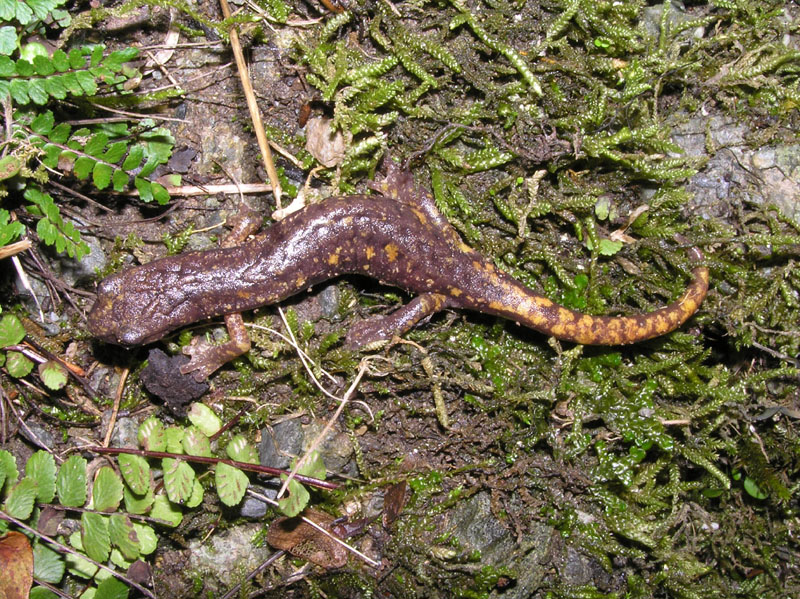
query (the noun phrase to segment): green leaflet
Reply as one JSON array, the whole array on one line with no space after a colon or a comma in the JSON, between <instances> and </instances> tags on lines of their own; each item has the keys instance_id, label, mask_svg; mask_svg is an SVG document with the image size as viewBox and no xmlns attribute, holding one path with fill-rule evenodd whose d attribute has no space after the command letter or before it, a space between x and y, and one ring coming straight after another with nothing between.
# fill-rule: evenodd
<instances>
[{"instance_id":1,"label":"green leaflet","mask_svg":"<svg viewBox=\"0 0 800 599\"><path fill-rule=\"evenodd\" d=\"M36 42L17 47L19 33L15 26L0 26L0 95L9 99L15 112L11 141L6 147L0 177L0 181L15 177L24 193L30 212L40 217L35 227L41 242L78 260L89 252L73 223L62 218L55 200L45 190L49 174L55 171L91 182L97 190L126 191L134 175L146 178L171 155L173 139L165 129L153 127L151 122L130 126L123 123L121 129L116 125L97 124L75 131L66 123L57 123L54 114L67 114L69 110L47 108L61 101L84 96L93 96L101 91L115 91L118 99L128 93L121 85L137 73L128 65L139 54L136 48L125 48L111 52L99 44L55 50L50 55L43 44ZM29 26L37 20L51 19L63 25L66 14L57 10L64 0L0 0L0 20ZM165 188L148 182L144 200L165 203L170 199ZM0 223L0 246L10 243L19 233L19 224ZM38 155L28 150L32 146L42 151Z\"/></svg>"},{"instance_id":2,"label":"green leaflet","mask_svg":"<svg viewBox=\"0 0 800 599\"><path fill-rule=\"evenodd\" d=\"M72 455L60 466L58 474L56 478L56 489L59 501L62 505L70 507L82 507L86 501L87 495L86 487L87 475L86 471L87 463L85 459L76 455Z\"/></svg>"}]
</instances>

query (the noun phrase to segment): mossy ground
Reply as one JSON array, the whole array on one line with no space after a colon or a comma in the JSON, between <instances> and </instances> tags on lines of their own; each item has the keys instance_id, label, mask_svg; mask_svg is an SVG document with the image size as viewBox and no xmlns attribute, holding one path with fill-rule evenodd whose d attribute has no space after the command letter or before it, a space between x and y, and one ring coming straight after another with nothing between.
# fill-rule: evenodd
<instances>
[{"instance_id":1,"label":"mossy ground","mask_svg":"<svg viewBox=\"0 0 800 599\"><path fill-rule=\"evenodd\" d=\"M367 497L383 481L408 480L410 500L392 532L379 534L386 570L378 574L355 565L344 573L312 575L307 586L291 587L292 596L389 596L674 597L678 598L785 597L800 595L797 499L800 402L800 234L798 198L775 207L756 167L740 159L765 146L795 154L782 174L797 187L800 120L800 16L792 3L720 1L686 5L580 1L524 2L452 1L356 2L300 32L273 21L274 33L258 24L251 31L253 57L270 63L269 77L260 81L269 131L296 154L303 150L295 113L306 102L354 137L332 184L334 193L362 190L387 153L399 159L418 154L411 166L467 242L526 284L573 308L597 314L650 310L679 296L689 265L672 238L677 232L705 250L712 291L694 319L679 332L626 348L570 348L495 319L473 314L442 313L405 336L412 342L385 349L380 370L365 378L358 397L380 415L374 424L355 406L344 419L359 446L361 476L368 481L320 503ZM311 385L296 356L272 337L258 335L254 357L218 377L218 388L271 400L242 423L253 433L270 418L301 409L322 411L326 401ZM366 280L338 281L338 310L322 319L312 299L300 299L290 319L312 358L343 380L353 377L360 358L337 343L353 320L407 299ZM490 497L490 512L517 544L505 563L489 562L457 536L449 511L484 493ZM703 147L689 151L674 140L676 129L721 116L746 131L733 148L708 129ZM744 183L702 203L697 180L709 163L727 154ZM553 531L536 586L521 589L525 573L515 569L533 549L524 541L544 526ZM221 82L189 114L245 115L233 83ZM450 431L434 409L434 392L441 393L449 413ZM589 566L582 576L568 574L577 554ZM272 52L262 50L272 37L294 41ZM209 100L230 91L224 109ZM627 224L630 240L609 235ZM175 127L191 143L203 135ZM130 405L148 400L136 391ZM189 524L180 534L200 534Z\"/></svg>"}]
</instances>

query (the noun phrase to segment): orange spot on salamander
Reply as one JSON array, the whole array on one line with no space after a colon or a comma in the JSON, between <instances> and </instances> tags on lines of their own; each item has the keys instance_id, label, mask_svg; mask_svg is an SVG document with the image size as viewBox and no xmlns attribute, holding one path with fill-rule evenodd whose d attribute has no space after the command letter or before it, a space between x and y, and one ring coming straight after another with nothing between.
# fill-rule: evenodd
<instances>
[{"instance_id":1,"label":"orange spot on salamander","mask_svg":"<svg viewBox=\"0 0 800 599\"><path fill-rule=\"evenodd\" d=\"M365 250L365 252L367 260L369 260L373 258L375 254L375 249L371 246L367 246Z\"/></svg>"},{"instance_id":2,"label":"orange spot on salamander","mask_svg":"<svg viewBox=\"0 0 800 599\"><path fill-rule=\"evenodd\" d=\"M389 262L394 262L398 255L399 249L397 245L393 243L388 243L384 248Z\"/></svg>"},{"instance_id":3,"label":"orange spot on salamander","mask_svg":"<svg viewBox=\"0 0 800 599\"><path fill-rule=\"evenodd\" d=\"M328 264L331 265L337 265L339 260L339 254L337 253L333 253L335 254L331 254L328 258Z\"/></svg>"},{"instance_id":4,"label":"orange spot on salamander","mask_svg":"<svg viewBox=\"0 0 800 599\"><path fill-rule=\"evenodd\" d=\"M420 222L421 224L426 225L427 223L427 218L423 212L415 208L412 208L412 212L413 212Z\"/></svg>"}]
</instances>

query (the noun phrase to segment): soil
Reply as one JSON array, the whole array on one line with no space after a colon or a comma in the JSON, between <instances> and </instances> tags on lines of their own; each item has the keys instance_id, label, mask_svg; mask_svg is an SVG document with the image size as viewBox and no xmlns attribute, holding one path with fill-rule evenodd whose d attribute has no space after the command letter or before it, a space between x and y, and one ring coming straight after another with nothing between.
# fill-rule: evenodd
<instances>
[{"instance_id":1,"label":"soil","mask_svg":"<svg viewBox=\"0 0 800 599\"><path fill-rule=\"evenodd\" d=\"M308 564L298 559L315 551L286 555L255 576L244 596L285 597L538 597L553 588L562 596L581 596L581 588L614 595L629 591L638 572L654 575L638 547L648 541L622 537L612 564L601 541L578 548L569 541L564 520L553 517L555 504L589 528L599 517L584 501L593 487L592 475L565 454L573 408L553 402L549 412L516 404L516 421L497 417L500 404L519 400L466 389L451 364L459 360L470 373L482 370L479 352L460 356L444 341L417 351L411 344L395 346L375 359L355 398L368 405L351 404L321 446L322 459L344 488L337 493L313 492L312 502L361 526L350 542L379 565L375 568L352 555L347 564ZM151 110L175 136L174 158L157 175L181 173L183 186L266 182L232 54L224 41L185 45L182 37L170 62L144 77L143 91L176 82L184 94ZM143 389L140 375L148 349L127 351L99 344L83 334L70 344L56 326L62 354L86 370L86 386L71 385L63 395L27 405L20 415L27 427L7 421L3 447L23 461L39 446L63 455L79 444L101 444L123 373L129 371L121 413L132 430L150 414L180 424L185 403L159 399ZM202 400L228 419L247 407L238 429L259 446L261 458L285 469L280 456L301 453L317 435L338 405L313 390L296 356L273 337L259 357L265 361L281 355L264 374L251 366L226 369L213 377ZM175 597L222 596L272 553L263 540L275 511L259 517L217 504L207 496L201 507L187 511L179 528L163 533L152 561L156 595ZM232 194L173 198L168 206L147 205L127 196L102 197L103 206L77 201L71 206L98 267L121 252L114 242L133 235L143 242L130 251L122 251L124 263L142 263L168 254L162 236L194 228L186 249L214 248L242 201L268 215L275 207L269 194L245 197ZM736 206L719 201L751 175L752 164L761 165L766 184L749 198L757 202L777 202L788 217L800 216L797 139L767 149L751 149L745 142L753 126L730 120L719 107L712 116L688 116L672 138L690 154L704 155L707 140L734 148L718 154L686 187L695 194L693 218L730 220ZM330 107L307 82L295 59L293 37L304 35L308 27L282 28L267 40L244 36L253 84L267 125L294 137L305 133L299 119L310 104L313 116L329 116ZM384 311L392 299L378 283L345 277L293 298L281 306L294 311L298 322L315 322L314 342L371 312ZM531 396L555 395L558 373L570 356L550 349L545 338L508 329L509 362L520 369L550 369ZM129 28L104 23L90 36L145 48L158 46L167 35L168 13L155 8L151 21ZM74 298L79 311L50 303L43 292L45 315L77 331L92 299L89 293ZM357 374L360 355L325 361L336 368L329 390L341 396ZM465 318L489 331L495 324L478 315L446 314L434 318L433 327L457 327ZM84 421L66 424L48 417L49 401L83 415ZM289 182L302 187L306 173L278 156ZM436 385L445 398L450 427L445 427L433 404ZM533 418L549 432L531 432L532 445L518 427ZM561 155L570 144L562 140L529 160ZM96 280L89 271L70 283L90 293ZM341 305L359 293L375 300L370 306ZM798 575L796 560L774 575L783 579ZM338 192L328 181L315 184L315 196ZM281 329L275 307L258 311ZM274 495L277 482L260 478L262 492ZM67 260L45 258L59 277ZM394 151L406 156L417 149L397 140ZM421 362L430 354L435 373L428 376ZM320 18L320 9L303 6L304 17ZM385 500L399 516L387 524ZM22 299L32 315L38 311L28 299ZM410 139L412 121L401 123ZM515 349L533 343L535 353ZM614 436L600 427L591 434ZM174 353L176 348L167 342L158 345ZM210 333L220 335L221 321Z\"/></svg>"}]
</instances>

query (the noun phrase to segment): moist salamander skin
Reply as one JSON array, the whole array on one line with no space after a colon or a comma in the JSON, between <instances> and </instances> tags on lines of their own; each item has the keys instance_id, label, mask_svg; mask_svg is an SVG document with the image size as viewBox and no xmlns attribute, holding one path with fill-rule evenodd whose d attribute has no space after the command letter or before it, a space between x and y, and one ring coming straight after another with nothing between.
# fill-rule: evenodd
<instances>
[{"instance_id":1,"label":"moist salamander skin","mask_svg":"<svg viewBox=\"0 0 800 599\"><path fill-rule=\"evenodd\" d=\"M174 330L208 318L238 313L282 300L330 278L347 273L365 274L418 295L408 304L390 315L359 322L347 337L351 346L369 345L404 333L424 317L447 306L501 316L553 337L582 344L605 345L629 344L663 335L681 326L698 308L708 290L708 269L698 265L692 270L692 280L678 300L656 311L626 316L590 316L560 306L495 268L491 262L467 246L435 208L432 197L413 183L410 173L391 167L385 181L374 186L380 195L332 197L287 216L257 237L239 245L163 258L110 276L101 282L87 322L93 336L116 345L133 346L154 342ZM688 251L693 262L703 259L702 253L694 247Z\"/></svg>"}]
</instances>

